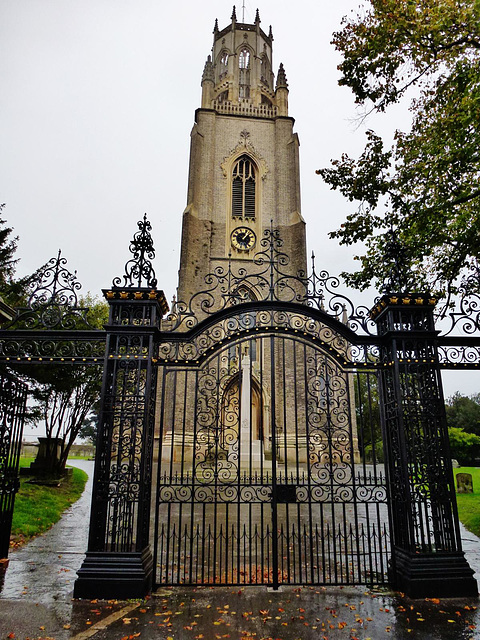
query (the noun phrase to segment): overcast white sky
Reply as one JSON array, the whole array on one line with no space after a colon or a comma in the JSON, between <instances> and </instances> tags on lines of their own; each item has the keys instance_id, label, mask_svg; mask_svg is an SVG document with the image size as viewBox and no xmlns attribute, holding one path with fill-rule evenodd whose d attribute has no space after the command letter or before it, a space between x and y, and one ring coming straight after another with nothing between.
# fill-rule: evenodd
<instances>
[{"instance_id":1,"label":"overcast white sky","mask_svg":"<svg viewBox=\"0 0 480 640\"><path fill-rule=\"evenodd\" d=\"M61 250L71 271L77 270L84 292L98 293L110 285L113 277L123 275L123 266L129 258L128 244L144 211L152 222L156 253L155 267L159 284L170 300L176 288L182 214L186 200L190 132L201 95L200 83L204 62L211 49L214 20L218 17L220 29L229 24L233 2L221 0L167 2L163 0L3 0L0 7L0 202L7 202L4 216L19 236L20 274L30 273ZM342 17L358 7L358 0L258 0L263 30L272 25L274 37L274 72L283 61L290 87L290 115L294 117L301 144L302 212L306 221L309 250L315 250L318 266L336 274L352 265L353 252L327 239L327 232L337 227L352 208L339 194L331 193L314 171L345 152L355 156L363 149L366 127L384 133L409 126L408 110L398 108L359 127L354 122L357 115L350 90L338 87L338 56L330 43L332 32L339 29ZM460 387L470 394L478 389L470 374L462 384L447 384L447 395ZM254 21L256 0L245 0L245 22ZM363 303L369 305L374 295L364 294ZM241 20L242 0L237 3L237 16Z\"/></svg>"}]
</instances>

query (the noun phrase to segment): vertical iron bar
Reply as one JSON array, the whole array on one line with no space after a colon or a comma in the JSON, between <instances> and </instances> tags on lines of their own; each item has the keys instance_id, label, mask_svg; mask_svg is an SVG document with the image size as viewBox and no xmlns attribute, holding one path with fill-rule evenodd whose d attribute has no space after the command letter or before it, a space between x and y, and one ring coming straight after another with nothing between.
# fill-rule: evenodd
<instances>
[{"instance_id":1,"label":"vertical iron bar","mask_svg":"<svg viewBox=\"0 0 480 640\"><path fill-rule=\"evenodd\" d=\"M311 441L309 414L308 405L308 380L307 357L307 345L303 342L303 377L305 424L305 449L307 472L307 503L309 523L310 541L311 583L315 584L314 569L314 545L313 522L313 506L312 483L312 471L311 466L310 453L310 445L313 449L313 441ZM317 350L313 350L314 357L313 360L315 368L315 375L317 378L319 374L318 370ZM318 413L318 403L315 403L315 409ZM318 556L318 548L317 550L317 558ZM312 456L314 455L312 450Z\"/></svg>"},{"instance_id":2,"label":"vertical iron bar","mask_svg":"<svg viewBox=\"0 0 480 640\"><path fill-rule=\"evenodd\" d=\"M277 502L277 476L276 453L277 449L276 436L276 420L275 416L276 412L275 374L275 339L273 333L270 336L270 376L271 398L271 423L272 445L272 565L273 575L272 586L274 590L278 590L279 586L278 565L278 525Z\"/></svg>"},{"instance_id":3,"label":"vertical iron bar","mask_svg":"<svg viewBox=\"0 0 480 640\"><path fill-rule=\"evenodd\" d=\"M198 400L198 385L199 373L197 368L194 374L194 385L195 389L194 394L193 417L192 451L191 474L191 508L190 513L191 525L191 537L190 560L190 568L189 572L190 578L190 583L193 584L193 549L194 539L193 535L195 515L195 508L196 504L195 495L196 486L195 482L196 478L195 455L197 440ZM198 542L198 528L197 530L197 544Z\"/></svg>"}]
</instances>

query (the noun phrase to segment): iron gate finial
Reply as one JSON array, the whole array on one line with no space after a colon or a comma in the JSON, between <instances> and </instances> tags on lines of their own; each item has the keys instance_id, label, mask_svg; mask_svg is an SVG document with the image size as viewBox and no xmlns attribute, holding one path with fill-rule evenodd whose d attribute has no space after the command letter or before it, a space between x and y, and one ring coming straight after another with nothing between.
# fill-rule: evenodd
<instances>
[{"instance_id":1,"label":"iron gate finial","mask_svg":"<svg viewBox=\"0 0 480 640\"><path fill-rule=\"evenodd\" d=\"M155 289L157 285L157 281L151 260L155 259L155 252L153 244L153 239L151 235L151 223L147 220L147 215L145 212L143 219L137 223L140 230L135 233L130 245L129 249L133 256L125 265L125 273L123 277L123 286L126 288L142 288L142 280L145 281L145 286L150 288ZM115 277L112 282L112 287L117 287L122 286L121 277Z\"/></svg>"}]
</instances>

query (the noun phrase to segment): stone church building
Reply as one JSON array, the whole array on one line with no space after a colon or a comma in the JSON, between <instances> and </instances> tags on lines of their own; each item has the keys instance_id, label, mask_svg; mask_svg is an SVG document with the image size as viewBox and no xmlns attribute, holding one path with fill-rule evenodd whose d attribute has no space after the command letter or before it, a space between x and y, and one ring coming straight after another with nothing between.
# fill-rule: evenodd
<instances>
[{"instance_id":1,"label":"stone church building","mask_svg":"<svg viewBox=\"0 0 480 640\"><path fill-rule=\"evenodd\" d=\"M288 109L288 86L283 64L274 76L272 57L273 34L262 29L258 10L253 24L238 23L234 8L230 24L221 31L215 22L212 53L206 61L202 79L202 95L192 132L187 204L183 218L181 258L177 296L167 317L164 293L158 290L149 257L154 255L146 216L130 247L135 256L123 286L119 277L105 294L110 306L88 552L75 585L75 597L142 597L152 588L177 585L343 585L392 583L414 597L443 593L477 594L477 587L462 552L448 457L448 439L437 355L438 342L431 295L386 293L372 308L356 307L337 289L339 281L323 271L306 273L305 225L300 212L299 143ZM140 285L146 267L147 286Z\"/></svg>"},{"instance_id":2,"label":"stone church building","mask_svg":"<svg viewBox=\"0 0 480 640\"><path fill-rule=\"evenodd\" d=\"M276 77L272 69L273 28L266 33L261 26L258 9L254 24L238 23L234 7L230 24L221 31L215 21L212 52L206 60L202 78L201 107L195 111L195 122L192 130L187 202L184 212L178 289L171 313L162 328L182 332L204 321L215 312L238 304L266 300L306 303L306 238L300 203L299 140L288 110L288 86L285 69L280 63ZM358 458L355 416L349 418L350 435L346 436L339 416L345 420L346 406L353 396L353 385L348 376L332 371L328 360L293 341L279 340L273 345L268 339L248 337L231 341L204 373L194 380L191 372L172 371L160 386L156 405L162 408L159 431L162 463L172 465L172 469L192 467L192 474L202 478L214 468L232 477L237 471L261 472L271 469L272 439L276 437L276 459L285 465L284 474L303 474L308 455L318 461ZM325 408L327 379L336 378L336 402L345 403L335 419ZM330 421L329 436L316 432L315 443L307 436L309 422L317 426ZM241 314L242 330L256 324L255 312ZM277 416L273 427L270 408L275 400Z\"/></svg>"},{"instance_id":3,"label":"stone church building","mask_svg":"<svg viewBox=\"0 0 480 640\"><path fill-rule=\"evenodd\" d=\"M231 259L232 264L251 271L253 258L259 250L263 231L272 226L279 230L284 243L283 249L290 258L289 273L294 276L306 267L305 224L301 215L298 135L293 131L294 121L288 114L288 86L285 71L281 63L276 78L272 68L272 27L267 34L262 30L258 9L254 25L238 23L234 9L230 24L220 31L215 22L212 54L206 61L202 79L201 107L196 110L194 126L192 130L187 205L183 215L182 249L179 275L178 300L189 300L194 293L205 289L205 276Z\"/></svg>"}]
</instances>

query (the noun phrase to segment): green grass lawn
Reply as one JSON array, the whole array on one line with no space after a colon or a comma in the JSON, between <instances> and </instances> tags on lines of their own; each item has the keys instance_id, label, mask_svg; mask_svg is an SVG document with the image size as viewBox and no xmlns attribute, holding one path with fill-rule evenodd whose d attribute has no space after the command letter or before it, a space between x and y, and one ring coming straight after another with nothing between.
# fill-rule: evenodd
<instances>
[{"instance_id":1,"label":"green grass lawn","mask_svg":"<svg viewBox=\"0 0 480 640\"><path fill-rule=\"evenodd\" d=\"M73 474L69 479L65 479L59 487L54 487L29 484L29 476L22 476L20 487L15 499L11 536L11 546L15 548L49 529L53 524L59 520L63 512L81 496L88 476L85 472L73 467ZM21 458L20 467L28 467L33 459Z\"/></svg>"},{"instance_id":2,"label":"green grass lawn","mask_svg":"<svg viewBox=\"0 0 480 640\"><path fill-rule=\"evenodd\" d=\"M457 502L459 517L460 521L464 524L467 529L476 535L480 537L480 468L476 467L461 467L454 470L454 474L461 473L468 473L472 474L473 484L473 494L457 494Z\"/></svg>"}]
</instances>

